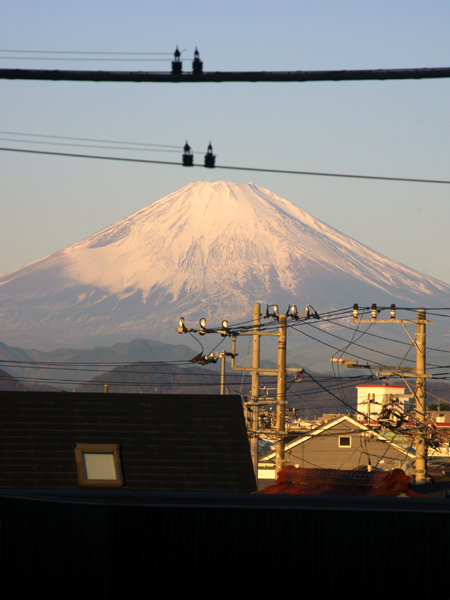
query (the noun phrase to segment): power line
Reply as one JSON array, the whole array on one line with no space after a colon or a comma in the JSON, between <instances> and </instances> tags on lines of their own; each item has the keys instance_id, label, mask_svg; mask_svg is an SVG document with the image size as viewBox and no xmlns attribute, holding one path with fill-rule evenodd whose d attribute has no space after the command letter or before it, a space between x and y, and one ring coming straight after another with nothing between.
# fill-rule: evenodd
<instances>
[{"instance_id":1,"label":"power line","mask_svg":"<svg viewBox=\"0 0 450 600\"><path fill-rule=\"evenodd\" d=\"M233 170L263 172L272 173L329 177L361 179L417 183L450 184L450 180L442 180L394 177L377 176L334 173L271 169L252 167L247 167L216 165L215 168ZM14 148L0 147L0 151L65 157L130 162L148 164L155 164L179 166L183 165L179 162L120 157L92 155L35 150ZM204 165L198 164L191 167L200 167L204 168Z\"/></svg>"},{"instance_id":2,"label":"power line","mask_svg":"<svg viewBox=\"0 0 450 600\"><path fill-rule=\"evenodd\" d=\"M36 360L32 361L24 361L18 360L0 359L0 364L16 365L34 367L37 365L42 365L59 366L63 365L72 366L88 366L111 367L116 367L139 366L143 367L152 366L173 366L190 363L190 360L186 359L171 361L139 361L117 362L110 362L106 361L98 362L84 362L66 361L62 362L52 361L40 361Z\"/></svg>"},{"instance_id":3,"label":"power line","mask_svg":"<svg viewBox=\"0 0 450 600\"><path fill-rule=\"evenodd\" d=\"M450 67L441 68L383 69L325 71L280 71L244 72L210 72L196 71L187 73L107 71L90 71L11 69L0 69L0 79L21 80L120 82L184 83L233 82L308 82L382 80L406 80L450 78Z\"/></svg>"},{"instance_id":4,"label":"power line","mask_svg":"<svg viewBox=\"0 0 450 600\"><path fill-rule=\"evenodd\" d=\"M64 146L98 149L117 150L139 152L160 152L179 153L180 149L173 149L161 147L132 147L134 146L126 147L122 146L100 145L91 143L89 144L82 144L78 143L34 140L19 140L11 138L0 137L0 141L17 142L31 144Z\"/></svg>"},{"instance_id":5,"label":"power line","mask_svg":"<svg viewBox=\"0 0 450 600\"><path fill-rule=\"evenodd\" d=\"M46 54L77 55L166 55L171 56L174 54L171 52L121 52L113 51L115 52L97 51L56 51L34 50L22 50L0 49L0 53L35 54Z\"/></svg>"},{"instance_id":6,"label":"power line","mask_svg":"<svg viewBox=\"0 0 450 600\"><path fill-rule=\"evenodd\" d=\"M53 135L45 134L27 133L8 131L0 131L0 135L8 135L32 137L50 139L67 140L76 141L93 142L125 145L160 148L170 148L181 151L183 146L179 145L157 144L153 143L133 142L125 141L109 140L93 138L75 137L71 136ZM29 143L29 140L15 140L20 141Z\"/></svg>"},{"instance_id":7,"label":"power line","mask_svg":"<svg viewBox=\"0 0 450 600\"><path fill-rule=\"evenodd\" d=\"M15 60L38 61L81 61L85 62L89 61L102 62L160 62L169 60L169 58L93 58L85 57L87 58L69 57L47 57L39 56L41 57L29 56L0 56L0 60Z\"/></svg>"},{"instance_id":8,"label":"power line","mask_svg":"<svg viewBox=\"0 0 450 600\"><path fill-rule=\"evenodd\" d=\"M325 329L321 329L310 323L309 326L330 336L338 339L347 343L347 347L338 351L343 354L349 346L356 346L374 353L379 354L393 358L397 360L401 360L401 357L372 348L365 346L354 341L349 341L342 337L327 331ZM410 359L405 359L405 362L415 362L414 360ZM367 333L362 330L360 337L361 337Z\"/></svg>"}]
</instances>

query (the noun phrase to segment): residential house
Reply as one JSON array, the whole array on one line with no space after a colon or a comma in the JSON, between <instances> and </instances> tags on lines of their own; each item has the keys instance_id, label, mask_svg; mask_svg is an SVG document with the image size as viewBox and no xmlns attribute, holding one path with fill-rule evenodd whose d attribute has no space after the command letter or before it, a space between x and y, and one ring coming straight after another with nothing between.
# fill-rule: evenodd
<instances>
[{"instance_id":1,"label":"residential house","mask_svg":"<svg viewBox=\"0 0 450 600\"><path fill-rule=\"evenodd\" d=\"M348 416L341 416L307 433L300 436L286 445L286 464L306 468L337 469L354 470L352 469L367 470L377 469L388 470L399 468L410 474L415 454L410 441L405 439L400 433L392 435L389 431L385 436L382 432L371 429L362 423ZM263 485L273 482L275 478L275 452L271 451L260 460L258 478Z\"/></svg>"}]
</instances>

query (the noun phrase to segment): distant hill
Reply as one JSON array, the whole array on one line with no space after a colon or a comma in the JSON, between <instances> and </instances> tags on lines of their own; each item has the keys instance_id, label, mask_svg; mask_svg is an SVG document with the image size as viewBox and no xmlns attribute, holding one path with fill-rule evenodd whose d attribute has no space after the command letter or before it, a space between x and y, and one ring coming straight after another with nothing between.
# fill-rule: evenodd
<instances>
[{"instance_id":1,"label":"distant hill","mask_svg":"<svg viewBox=\"0 0 450 600\"><path fill-rule=\"evenodd\" d=\"M54 350L50 352L44 352L34 349L22 349L10 346L0 342L0 367L13 376L29 378L53 385L72 388L80 382L92 379L97 373L110 370L119 364L139 362L151 362L170 361L187 362L199 352L183 344L173 345L147 339L136 339L126 343L117 343L110 347L100 346L90 349L77 349L63 348Z\"/></svg>"},{"instance_id":2,"label":"distant hill","mask_svg":"<svg viewBox=\"0 0 450 600\"><path fill-rule=\"evenodd\" d=\"M152 365L143 365L139 363L126 366L118 366L108 372L97 376L85 384L78 385L73 391L103 392L104 385L109 384L109 392L142 393L219 394L221 376L219 371L203 366L196 366L185 368L170 364ZM241 389L242 374L228 371L225 375L229 393L247 393L250 386L250 376L244 377L244 383Z\"/></svg>"},{"instance_id":3,"label":"distant hill","mask_svg":"<svg viewBox=\"0 0 450 600\"><path fill-rule=\"evenodd\" d=\"M25 391L28 389L25 385L18 381L12 376L8 373L0 369L0 391Z\"/></svg>"},{"instance_id":4,"label":"distant hill","mask_svg":"<svg viewBox=\"0 0 450 600\"><path fill-rule=\"evenodd\" d=\"M196 366L184 368L168 364L160 365L142 365L137 363L124 367L117 367L94 378L88 383L76 386L75 391L103 392L105 383L109 385L109 392L142 393L153 394L157 393L170 394L174 393L197 394L220 394L220 373L206 366ZM353 409L356 405L356 385L360 382L359 378L346 380L339 385L331 378L313 374L320 381L317 383L306 376L302 382L294 382L292 374L288 377L287 394L288 408L298 408L302 417L312 418L325 412L346 412L348 408ZM251 389L251 376L232 371L228 368L225 376L226 392L247 395ZM267 393L267 400L275 399L277 380L275 375L271 377L261 377L261 397ZM273 404L266 405L262 397L260 403L261 409L276 410ZM341 403L335 396L341 395L346 404Z\"/></svg>"},{"instance_id":5,"label":"distant hill","mask_svg":"<svg viewBox=\"0 0 450 600\"><path fill-rule=\"evenodd\" d=\"M63 390L61 387L56 387L44 384L37 382L29 382L25 384L19 381L14 377L8 373L1 369L0 370L0 391L43 391L54 392Z\"/></svg>"},{"instance_id":6,"label":"distant hill","mask_svg":"<svg viewBox=\"0 0 450 600\"><path fill-rule=\"evenodd\" d=\"M110 392L175 393L220 393L220 362L206 366L194 366L189 361L199 352L188 346L166 344L153 340L137 339L127 343L118 343L111 347L97 347L90 349L59 349L47 353L32 349L25 350L0 343L0 390L46 390L50 392L55 390L103 392L104 385L108 383ZM325 412L346 412L348 403L352 408L356 406L356 385L362 381L356 376L345 370L343 379L336 379L330 374L310 372L319 383L315 383L305 374L302 382L294 383L292 376L288 377L288 406L300 408L302 416L312 418ZM428 404L450 401L450 383L430 378L427 382ZM241 373L233 372L227 361L226 383L228 390L234 393L248 394L250 390L250 375L243 378ZM261 385L266 387L268 396L275 396L276 378L261 377ZM272 360L262 360L260 365L271 369L276 366ZM243 365L246 359L240 355L238 364ZM261 395L267 393L262 387ZM176 365L168 361L178 361Z\"/></svg>"}]
</instances>

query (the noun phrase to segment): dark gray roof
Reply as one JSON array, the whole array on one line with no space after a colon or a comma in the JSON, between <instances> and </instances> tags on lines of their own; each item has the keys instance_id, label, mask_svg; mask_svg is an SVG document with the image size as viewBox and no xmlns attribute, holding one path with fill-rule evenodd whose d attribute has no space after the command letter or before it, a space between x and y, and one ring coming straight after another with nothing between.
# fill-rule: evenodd
<instances>
[{"instance_id":1,"label":"dark gray roof","mask_svg":"<svg viewBox=\"0 0 450 600\"><path fill-rule=\"evenodd\" d=\"M0 488L45 489L79 489L75 455L75 444L119 444L124 481L123 490L139 490L201 492L248 492L256 490L240 396L111 394L82 393L2 392L0 398Z\"/></svg>"}]
</instances>

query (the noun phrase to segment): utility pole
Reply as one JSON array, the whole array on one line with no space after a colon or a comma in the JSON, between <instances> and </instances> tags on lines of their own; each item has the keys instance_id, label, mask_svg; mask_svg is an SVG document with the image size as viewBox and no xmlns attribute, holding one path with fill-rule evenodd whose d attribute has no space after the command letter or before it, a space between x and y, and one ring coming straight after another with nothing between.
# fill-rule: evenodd
<instances>
[{"instance_id":1,"label":"utility pole","mask_svg":"<svg viewBox=\"0 0 450 600\"><path fill-rule=\"evenodd\" d=\"M286 399L286 376L287 372L301 373L304 369L298 368L293 369L286 366L287 317L298 321L299 317L320 319L319 315L307 305L307 313L298 313L296 305L290 305L285 315L280 313L277 305L268 305L266 313L262 315L260 304L255 304L253 310L253 319L252 326L236 330L229 328L228 321L223 319L221 328L210 329L206 327L206 319L199 319L200 329L189 328L185 325L183 316L179 319L179 326L174 330L181 334L195 332L204 335L208 333L218 333L224 337L231 336L232 340L232 346L231 353L224 354L231 356L231 367L233 371L252 372L252 384L250 398L244 405L244 413L247 424L250 411L252 415L250 425L250 444L253 467L256 481L258 480L258 451L259 429L259 404L277 404L276 443L276 475L284 467L285 459L285 421ZM278 336L278 364L276 368L260 368L260 340L261 336ZM243 335L251 335L253 340L252 367L238 367L235 362L236 356L236 337ZM265 400L261 401L259 393L260 375L277 376L277 399ZM261 316L278 321L278 331L261 331ZM192 361L207 364L213 355L203 356L201 354ZM222 362L222 380L221 393L224 393L224 362ZM268 313L271 307L273 312Z\"/></svg>"},{"instance_id":2,"label":"utility pole","mask_svg":"<svg viewBox=\"0 0 450 600\"><path fill-rule=\"evenodd\" d=\"M280 314L279 319L278 355L277 391L277 410L276 433L277 437L276 446L275 477L277 477L279 471L283 469L285 465L285 421L286 399L286 342L287 338L286 333L286 322L287 318L285 314Z\"/></svg>"},{"instance_id":3,"label":"utility pole","mask_svg":"<svg viewBox=\"0 0 450 600\"><path fill-rule=\"evenodd\" d=\"M275 476L285 465L285 421L286 399L286 372L300 372L304 369L291 369L286 366L287 316L296 319L300 317L311 318L310 313L298 313L295 306L290 307L288 313L282 315L278 311L278 307L274 305L274 312L272 316L279 322L278 332L266 332L260 330L260 304L254 304L252 332L241 331L238 335L253 335L253 355L251 368L237 367L235 363L236 351L236 335L232 333L231 369L238 371L252 371L252 400L245 403L244 414L247 407L247 414L252 410L251 431L251 451L256 481L258 477L258 444L259 420L258 415L259 409L257 403L271 404L275 403L277 407L277 416L275 436L276 440L276 453ZM278 364L276 368L260 368L260 336L278 336ZM259 379L261 375L277 376L277 395L276 400L259 402Z\"/></svg>"},{"instance_id":4,"label":"utility pole","mask_svg":"<svg viewBox=\"0 0 450 600\"><path fill-rule=\"evenodd\" d=\"M226 355L225 351L222 351L220 355L221 361L221 395L225 395L225 371L226 359Z\"/></svg>"},{"instance_id":5,"label":"utility pole","mask_svg":"<svg viewBox=\"0 0 450 600\"><path fill-rule=\"evenodd\" d=\"M416 379L416 388L415 397L416 401L415 414L417 426L414 443L416 453L415 466L415 485L422 485L426 483L427 469L426 424L426 379L433 376L426 373L426 324L434 322L426 319L426 309L418 309L416 319L396 319L396 308L393 303L390 308L390 319L379 319L378 314L384 308L377 308L376 304L372 304L371 319L358 318L358 307L356 303L353 308L353 320L354 324L367 323L382 323L401 324L411 341L411 345L398 366L394 367L383 365L359 365L357 361L353 361L342 359L331 359L331 361L345 364L347 368L380 369L376 374L377 378L383 376L405 378L412 377ZM402 367L401 365L414 345L416 349L416 367ZM415 339L412 338L405 325L416 323L416 330Z\"/></svg>"},{"instance_id":6,"label":"utility pole","mask_svg":"<svg viewBox=\"0 0 450 600\"><path fill-rule=\"evenodd\" d=\"M415 442L416 457L415 474L415 484L422 485L426 483L427 460L427 449L425 443L425 432L426 394L425 389L426 349L426 310L418 310L417 315L416 338L416 418L418 426L418 430Z\"/></svg>"},{"instance_id":7,"label":"utility pole","mask_svg":"<svg viewBox=\"0 0 450 600\"><path fill-rule=\"evenodd\" d=\"M259 408L258 404L259 396L259 378L260 356L260 304L254 304L253 313L253 324L252 369L252 382L251 395L253 400L252 407L252 435L250 443L253 466L256 480L258 479L258 470L259 420Z\"/></svg>"}]
</instances>

